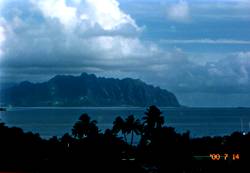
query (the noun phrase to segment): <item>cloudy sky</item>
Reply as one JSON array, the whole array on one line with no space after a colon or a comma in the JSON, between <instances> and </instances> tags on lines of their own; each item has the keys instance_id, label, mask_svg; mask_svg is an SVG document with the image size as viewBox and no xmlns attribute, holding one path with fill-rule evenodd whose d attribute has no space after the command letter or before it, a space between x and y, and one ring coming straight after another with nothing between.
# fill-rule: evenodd
<instances>
[{"instance_id":1,"label":"cloudy sky","mask_svg":"<svg viewBox=\"0 0 250 173\"><path fill-rule=\"evenodd\" d=\"M0 83L17 82L25 80L36 82L44 81L57 74L65 74L78 75L82 72L94 73L99 76L122 78L126 77L139 78L148 83L159 86L174 92L182 104L193 106L250 106L250 0L0 0Z\"/></svg>"}]
</instances>

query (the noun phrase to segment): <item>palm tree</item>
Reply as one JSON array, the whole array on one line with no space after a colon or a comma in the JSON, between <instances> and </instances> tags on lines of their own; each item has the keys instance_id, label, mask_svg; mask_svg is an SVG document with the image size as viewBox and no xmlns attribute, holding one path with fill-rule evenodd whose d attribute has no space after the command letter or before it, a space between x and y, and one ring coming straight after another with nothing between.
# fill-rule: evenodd
<instances>
[{"instance_id":1,"label":"palm tree","mask_svg":"<svg viewBox=\"0 0 250 173\"><path fill-rule=\"evenodd\" d=\"M126 129L126 133L132 133L131 138L131 146L133 143L134 132L137 135L139 135L141 132L142 127L139 119L135 119L134 115L129 115L126 119L125 123Z\"/></svg>"},{"instance_id":2,"label":"palm tree","mask_svg":"<svg viewBox=\"0 0 250 173\"><path fill-rule=\"evenodd\" d=\"M81 115L78 121L77 121L73 127L72 131L72 135L77 138L80 139L98 134L99 131L97 125L96 127L97 121L93 120L91 121L89 116L87 116L89 115L85 113Z\"/></svg>"},{"instance_id":3,"label":"palm tree","mask_svg":"<svg viewBox=\"0 0 250 173\"><path fill-rule=\"evenodd\" d=\"M127 142L127 138L126 135L127 131L126 129L125 122L122 117L118 116L113 123L113 125L112 132L117 135L120 131L122 134L123 134L125 142Z\"/></svg>"},{"instance_id":4,"label":"palm tree","mask_svg":"<svg viewBox=\"0 0 250 173\"><path fill-rule=\"evenodd\" d=\"M142 140L143 141L147 143L151 142L153 135L154 134L156 129L161 129L163 124L164 124L164 117L160 115L163 113L155 106L153 105L149 107L145 113L146 117L145 115L142 119L144 120L144 126Z\"/></svg>"},{"instance_id":5,"label":"palm tree","mask_svg":"<svg viewBox=\"0 0 250 173\"><path fill-rule=\"evenodd\" d=\"M160 115L163 113L155 106L153 105L149 107L145 113L145 115L147 116L143 117L144 123L145 123L147 128L150 130L152 130L156 128L162 128L162 126L164 123L164 117Z\"/></svg>"}]
</instances>

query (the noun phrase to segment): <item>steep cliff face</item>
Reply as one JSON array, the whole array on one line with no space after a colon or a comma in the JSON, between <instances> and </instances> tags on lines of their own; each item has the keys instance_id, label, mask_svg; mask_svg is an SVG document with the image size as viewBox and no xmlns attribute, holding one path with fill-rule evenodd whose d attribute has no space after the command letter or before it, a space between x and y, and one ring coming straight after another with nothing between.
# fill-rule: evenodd
<instances>
[{"instance_id":1,"label":"steep cliff face","mask_svg":"<svg viewBox=\"0 0 250 173\"><path fill-rule=\"evenodd\" d=\"M161 89L158 87L154 87L143 82L137 79L126 78L121 80L112 78L99 78L92 74L83 73L79 76L70 76L58 75L46 82L40 83L23 82L17 85L2 91L2 101L5 105L20 106L148 106L153 104L159 106L168 106L175 107L180 106L174 94L166 90Z\"/></svg>"}]
</instances>

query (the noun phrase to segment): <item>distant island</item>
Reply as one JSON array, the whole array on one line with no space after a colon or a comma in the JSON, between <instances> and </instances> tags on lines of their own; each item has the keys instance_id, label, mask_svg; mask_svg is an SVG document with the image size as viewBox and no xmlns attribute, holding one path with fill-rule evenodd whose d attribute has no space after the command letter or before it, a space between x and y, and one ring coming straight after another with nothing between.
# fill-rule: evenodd
<instances>
[{"instance_id":1,"label":"distant island","mask_svg":"<svg viewBox=\"0 0 250 173\"><path fill-rule=\"evenodd\" d=\"M26 81L20 83L14 86L5 89L1 91L1 101L3 106L36 106L139 106L145 107L151 105L156 105L164 107L179 107L180 105L175 95L167 90L149 85L138 79L124 78L126 79L120 79L97 77L93 74L82 73L80 76L62 75L57 75L48 81L41 83L33 83Z\"/></svg>"}]
</instances>

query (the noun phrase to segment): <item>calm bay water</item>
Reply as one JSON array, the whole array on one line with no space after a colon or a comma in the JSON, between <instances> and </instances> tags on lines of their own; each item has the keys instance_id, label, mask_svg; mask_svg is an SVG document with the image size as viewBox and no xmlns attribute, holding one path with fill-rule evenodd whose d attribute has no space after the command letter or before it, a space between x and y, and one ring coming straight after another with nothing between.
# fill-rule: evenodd
<instances>
[{"instance_id":1,"label":"calm bay water","mask_svg":"<svg viewBox=\"0 0 250 173\"><path fill-rule=\"evenodd\" d=\"M22 128L25 132L30 131L40 134L43 138L48 138L52 136L61 136L66 133L71 133L72 127L82 113L88 113L91 118L98 121L99 128L103 130L112 127L112 123L117 116L125 117L132 114L139 118L143 117L146 110L146 108L117 107L99 107L61 108L50 107L48 108L43 107L29 108L22 108L19 107L10 109L6 112L0 112L0 120L10 126L14 126ZM243 130L247 132L250 131L250 108L160 108L165 118L165 125L170 126L175 128L177 132L184 132L188 130L190 131L192 137L207 136L228 135L235 131L239 131Z\"/></svg>"}]
</instances>

